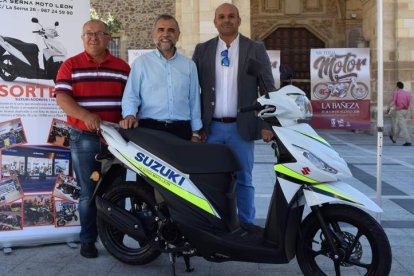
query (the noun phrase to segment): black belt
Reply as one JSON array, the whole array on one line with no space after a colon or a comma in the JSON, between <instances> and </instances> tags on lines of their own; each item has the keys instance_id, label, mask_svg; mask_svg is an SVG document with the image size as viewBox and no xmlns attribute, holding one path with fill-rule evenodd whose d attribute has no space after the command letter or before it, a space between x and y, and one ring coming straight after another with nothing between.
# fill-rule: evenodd
<instances>
[{"instance_id":1,"label":"black belt","mask_svg":"<svg viewBox=\"0 0 414 276\"><path fill-rule=\"evenodd\" d=\"M233 117L223 117L221 118L212 118L212 122L213 121L224 123L233 123L237 121L237 118Z\"/></svg>"},{"instance_id":2,"label":"black belt","mask_svg":"<svg viewBox=\"0 0 414 276\"><path fill-rule=\"evenodd\" d=\"M172 127L179 126L189 125L191 122L187 120L164 120L146 119L140 119L139 122L139 124L143 123L144 124L149 124L162 126L166 128Z\"/></svg>"},{"instance_id":3,"label":"black belt","mask_svg":"<svg viewBox=\"0 0 414 276\"><path fill-rule=\"evenodd\" d=\"M73 129L73 130L81 133L84 134L95 136L99 136L98 132L96 131L97 132L86 131L88 130L83 130L73 127L70 128Z\"/></svg>"}]
</instances>

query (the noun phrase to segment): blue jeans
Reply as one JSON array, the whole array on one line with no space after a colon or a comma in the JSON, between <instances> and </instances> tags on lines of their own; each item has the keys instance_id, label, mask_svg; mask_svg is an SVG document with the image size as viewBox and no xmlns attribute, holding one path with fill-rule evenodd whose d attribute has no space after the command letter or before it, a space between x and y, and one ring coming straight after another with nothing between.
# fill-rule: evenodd
<instances>
[{"instance_id":1,"label":"blue jeans","mask_svg":"<svg viewBox=\"0 0 414 276\"><path fill-rule=\"evenodd\" d=\"M100 141L99 137L93 134L80 131L76 129L70 128L69 132L70 134L70 145L71 149L72 163L76 176L77 181L81 188L80 193L79 208L80 222L81 226L80 239L80 243L94 243L98 237L96 222L96 212L97 214L95 203L90 203L96 184L90 178L92 171L101 171L101 164L95 160L95 155L102 152L105 147Z\"/></svg>"},{"instance_id":2,"label":"blue jeans","mask_svg":"<svg viewBox=\"0 0 414 276\"><path fill-rule=\"evenodd\" d=\"M254 223L255 213L255 206L254 201L255 189L252 183L252 174L254 159L254 141L245 141L239 134L237 127L237 123L222 123L213 121L210 125L210 131L206 142L212 144L226 144L231 149L238 159L242 169L236 173L236 190L237 200L238 216L241 222L250 223Z\"/></svg>"}]
</instances>

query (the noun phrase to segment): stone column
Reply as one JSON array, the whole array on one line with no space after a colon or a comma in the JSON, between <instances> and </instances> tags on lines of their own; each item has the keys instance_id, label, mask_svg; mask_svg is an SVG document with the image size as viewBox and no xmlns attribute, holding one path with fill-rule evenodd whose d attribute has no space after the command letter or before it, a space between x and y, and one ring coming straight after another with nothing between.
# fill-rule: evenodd
<instances>
[{"instance_id":1,"label":"stone column","mask_svg":"<svg viewBox=\"0 0 414 276\"><path fill-rule=\"evenodd\" d=\"M191 57L194 50L196 44L199 40L200 17L199 8L202 1L196 0L177 0L176 3L176 18L179 23L181 32L179 41L177 46L181 53L189 57Z\"/></svg>"},{"instance_id":2,"label":"stone column","mask_svg":"<svg viewBox=\"0 0 414 276\"><path fill-rule=\"evenodd\" d=\"M396 80L404 81L405 89L414 93L414 20L414 4L413 0L395 0L395 25L396 47L395 53L397 70L396 75Z\"/></svg>"}]
</instances>

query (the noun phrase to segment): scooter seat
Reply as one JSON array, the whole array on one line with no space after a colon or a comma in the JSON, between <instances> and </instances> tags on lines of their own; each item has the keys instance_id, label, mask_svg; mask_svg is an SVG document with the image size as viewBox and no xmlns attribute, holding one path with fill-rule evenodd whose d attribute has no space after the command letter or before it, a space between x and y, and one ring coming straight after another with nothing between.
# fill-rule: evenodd
<instances>
[{"instance_id":1,"label":"scooter seat","mask_svg":"<svg viewBox=\"0 0 414 276\"><path fill-rule=\"evenodd\" d=\"M238 160L227 146L223 144L212 144L196 143L184 140L172 134L162 131L155 130L141 127L130 129L122 129L118 132L128 141L131 141L141 147L183 172L188 174L193 173L213 173L232 172L240 170L240 166Z\"/></svg>"},{"instance_id":2,"label":"scooter seat","mask_svg":"<svg viewBox=\"0 0 414 276\"><path fill-rule=\"evenodd\" d=\"M4 37L4 40L14 47L18 49L23 53L28 53L37 54L39 51L37 44L31 43L27 43L17 39L9 37Z\"/></svg>"}]
</instances>

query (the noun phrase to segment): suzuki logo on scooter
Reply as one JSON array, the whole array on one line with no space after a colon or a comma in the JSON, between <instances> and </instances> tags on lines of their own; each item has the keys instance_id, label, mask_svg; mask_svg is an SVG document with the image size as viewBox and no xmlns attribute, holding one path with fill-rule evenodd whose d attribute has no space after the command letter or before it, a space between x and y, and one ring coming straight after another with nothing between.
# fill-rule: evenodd
<instances>
[{"instance_id":1,"label":"suzuki logo on scooter","mask_svg":"<svg viewBox=\"0 0 414 276\"><path fill-rule=\"evenodd\" d=\"M141 152L138 152L135 157L135 161L136 160L144 165L148 168L166 178L176 184L180 186L182 185L185 179L185 177L171 169L161 164L157 161Z\"/></svg>"},{"instance_id":2,"label":"suzuki logo on scooter","mask_svg":"<svg viewBox=\"0 0 414 276\"><path fill-rule=\"evenodd\" d=\"M303 167L301 171L303 175L307 175L312 171L307 167L304 167L304 169Z\"/></svg>"}]
</instances>

